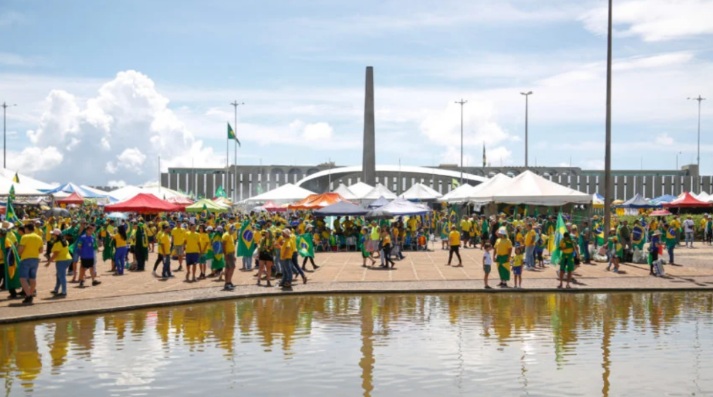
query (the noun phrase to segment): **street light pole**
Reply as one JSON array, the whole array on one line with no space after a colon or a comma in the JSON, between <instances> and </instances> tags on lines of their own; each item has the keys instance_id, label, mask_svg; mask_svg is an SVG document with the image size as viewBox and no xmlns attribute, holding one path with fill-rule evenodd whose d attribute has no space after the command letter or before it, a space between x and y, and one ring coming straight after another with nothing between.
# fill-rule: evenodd
<instances>
[{"instance_id":1,"label":"street light pole","mask_svg":"<svg viewBox=\"0 0 713 397\"><path fill-rule=\"evenodd\" d=\"M676 169L678 172L679 168L679 155L683 153L682 152L678 152L676 155Z\"/></svg>"},{"instance_id":2,"label":"street light pole","mask_svg":"<svg viewBox=\"0 0 713 397\"><path fill-rule=\"evenodd\" d=\"M456 101L455 104L460 104L461 110L461 145L460 149L461 153L460 158L460 185L463 185L464 180L463 177L463 165L464 167L463 158L463 105L468 102L467 101L462 99L460 101Z\"/></svg>"},{"instance_id":3,"label":"street light pole","mask_svg":"<svg viewBox=\"0 0 713 397\"><path fill-rule=\"evenodd\" d=\"M606 87L606 104L605 163L604 184L605 182L604 213L604 234L609 237L611 217L612 192L611 179L611 104L612 56L612 16L613 0L608 0L607 55L607 59L606 68L607 72Z\"/></svg>"},{"instance_id":4,"label":"street light pole","mask_svg":"<svg viewBox=\"0 0 713 397\"><path fill-rule=\"evenodd\" d=\"M16 104L8 105L7 103L3 102L2 106L3 110L3 169L7 168L6 165L6 111L8 107L12 107L17 106Z\"/></svg>"},{"instance_id":5,"label":"street light pole","mask_svg":"<svg viewBox=\"0 0 713 397\"><path fill-rule=\"evenodd\" d=\"M698 172L700 176L700 131L701 121L700 123L701 117L701 104L703 100L707 100L704 98L699 94L699 96L694 98L689 97L688 100L694 100L698 102L698 116L697 139L697 160Z\"/></svg>"},{"instance_id":6,"label":"street light pole","mask_svg":"<svg viewBox=\"0 0 713 397\"><path fill-rule=\"evenodd\" d=\"M529 96L533 94L532 90L527 92L521 92L521 95L525 96L526 101L525 116L525 168L529 167L528 166L528 126Z\"/></svg>"}]
</instances>

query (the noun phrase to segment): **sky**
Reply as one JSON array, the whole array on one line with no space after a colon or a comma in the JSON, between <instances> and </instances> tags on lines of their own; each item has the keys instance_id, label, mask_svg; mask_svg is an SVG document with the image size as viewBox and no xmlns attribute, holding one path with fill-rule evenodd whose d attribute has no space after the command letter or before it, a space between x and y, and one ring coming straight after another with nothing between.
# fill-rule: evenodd
<instances>
[{"instance_id":1,"label":"sky","mask_svg":"<svg viewBox=\"0 0 713 397\"><path fill-rule=\"evenodd\" d=\"M0 100L14 106L7 108L7 168L50 182L72 182L96 185L138 184L157 179L159 156L164 173L168 167L223 167L226 162L226 122L234 123L233 101L238 100L236 133L242 144L237 153L237 164L316 164L332 160L338 165L357 165L361 163L365 67L374 66L375 84L377 164L431 165L460 163L461 106L454 102L463 99L464 165L481 166L484 145L490 165L523 166L525 147L525 98L520 92L533 91L529 99L529 165L604 168L606 53L606 0L588 0L358 1L138 1L80 1L2 0L0 8ZM696 162L698 103L686 98L702 95L701 120L701 172L713 175L713 0L614 0L612 162L613 169L669 169ZM230 164L234 162L234 145L229 146Z\"/></svg>"}]
</instances>

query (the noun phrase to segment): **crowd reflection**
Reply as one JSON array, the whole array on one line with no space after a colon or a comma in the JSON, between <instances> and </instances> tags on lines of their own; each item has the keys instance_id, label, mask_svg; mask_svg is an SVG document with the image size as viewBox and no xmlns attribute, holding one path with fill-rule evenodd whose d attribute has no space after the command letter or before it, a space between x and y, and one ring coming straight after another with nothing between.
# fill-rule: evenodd
<instances>
[{"instance_id":1,"label":"crowd reflection","mask_svg":"<svg viewBox=\"0 0 713 397\"><path fill-rule=\"evenodd\" d=\"M265 351L279 350L287 359L295 354L294 343L311 335L315 327L351 327L360 333L361 357L357 364L361 371L363 395L370 395L374 387L372 374L376 365L375 346L388 341L392 332L407 324L426 324L434 318L441 317L455 328L463 323L476 324L483 338L504 346L512 342L513 336L531 332L548 332L552 339L558 365L567 365L567 352L577 344L579 335L584 331L594 330L601 333L602 353L602 393L607 396L611 338L615 330L647 331L660 336L682 313L711 312L713 308L713 295L707 294L654 293L617 293L609 294L486 294L322 296L308 296L249 299L226 303L207 304L56 320L42 323L24 323L0 326L0 375L4 379L7 394L19 384L27 391L33 391L35 379L45 371L51 375L58 375L69 360L91 360L98 342L118 351L127 343L153 337L161 343L161 348L167 353L175 346L182 345L195 352L213 348L221 349L226 359L232 360L243 338L247 341L258 341Z\"/></svg>"}]
</instances>

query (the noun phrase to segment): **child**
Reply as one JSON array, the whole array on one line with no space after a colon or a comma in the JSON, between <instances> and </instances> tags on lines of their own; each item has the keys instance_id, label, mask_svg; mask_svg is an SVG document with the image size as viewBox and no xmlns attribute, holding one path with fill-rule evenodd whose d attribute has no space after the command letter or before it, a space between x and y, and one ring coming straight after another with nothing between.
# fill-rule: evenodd
<instances>
[{"instance_id":1,"label":"child","mask_svg":"<svg viewBox=\"0 0 713 397\"><path fill-rule=\"evenodd\" d=\"M544 250L547 245L547 236L540 233L538 227L537 232L535 253L537 261L537 266L541 268L545 268L544 262L543 255Z\"/></svg>"},{"instance_id":2,"label":"child","mask_svg":"<svg viewBox=\"0 0 713 397\"><path fill-rule=\"evenodd\" d=\"M514 284L515 284L514 288L521 288L522 280L523 258L523 247L520 245L516 245L515 250L515 254L513 258L512 266L512 270L514 278Z\"/></svg>"},{"instance_id":3,"label":"child","mask_svg":"<svg viewBox=\"0 0 713 397\"><path fill-rule=\"evenodd\" d=\"M371 262L371 266L374 266L375 260L371 257L371 253L368 251L367 242L369 238L368 231L368 227L363 227L362 230L360 240L361 251L363 259L363 267L367 267L366 262L368 258Z\"/></svg>"},{"instance_id":4,"label":"child","mask_svg":"<svg viewBox=\"0 0 713 397\"><path fill-rule=\"evenodd\" d=\"M488 278L491 271L492 264L493 260L492 255L492 246L487 241L483 245L484 252L483 257L484 282L484 289L493 289L488 284Z\"/></svg>"}]
</instances>

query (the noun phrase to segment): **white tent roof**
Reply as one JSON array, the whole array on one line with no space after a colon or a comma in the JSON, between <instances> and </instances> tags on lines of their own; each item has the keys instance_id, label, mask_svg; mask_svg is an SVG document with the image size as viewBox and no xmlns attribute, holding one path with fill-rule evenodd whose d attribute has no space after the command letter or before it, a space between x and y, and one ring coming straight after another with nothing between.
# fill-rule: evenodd
<instances>
[{"instance_id":1,"label":"white tent roof","mask_svg":"<svg viewBox=\"0 0 713 397\"><path fill-rule=\"evenodd\" d=\"M396 194L395 194L389 190L383 185L378 183L369 193L364 196L359 198L366 200L375 200L381 197L392 200L397 198Z\"/></svg>"},{"instance_id":2,"label":"white tent roof","mask_svg":"<svg viewBox=\"0 0 713 397\"><path fill-rule=\"evenodd\" d=\"M123 187L116 189L110 192L110 195L120 201L124 201L133 197L140 193L145 193L142 189L136 186L128 185Z\"/></svg>"},{"instance_id":3,"label":"white tent roof","mask_svg":"<svg viewBox=\"0 0 713 397\"><path fill-rule=\"evenodd\" d=\"M703 191L702 192L696 195L697 194L693 194L694 197L699 200L702 201L708 202L711 198L711 197L707 192Z\"/></svg>"},{"instance_id":4,"label":"white tent roof","mask_svg":"<svg viewBox=\"0 0 713 397\"><path fill-rule=\"evenodd\" d=\"M12 170L4 168L0 168L0 176L12 180L17 173L21 185L37 190L48 190L52 189L56 187L56 185L49 184L16 172Z\"/></svg>"},{"instance_id":5,"label":"white tent roof","mask_svg":"<svg viewBox=\"0 0 713 397\"><path fill-rule=\"evenodd\" d=\"M420 183L413 184L408 190L400 196L408 200L434 200L438 198L442 197L442 194L427 186Z\"/></svg>"},{"instance_id":6,"label":"white tent roof","mask_svg":"<svg viewBox=\"0 0 713 397\"><path fill-rule=\"evenodd\" d=\"M0 176L0 195L7 196L12 186L14 186L15 194L17 196L45 196L46 194L39 191L30 187L26 186L22 184L14 183L11 179Z\"/></svg>"},{"instance_id":7,"label":"white tent roof","mask_svg":"<svg viewBox=\"0 0 713 397\"><path fill-rule=\"evenodd\" d=\"M386 211L396 216L405 215L413 215L426 213L431 210L425 205L411 202L403 198L399 198L386 205L379 208L379 210Z\"/></svg>"},{"instance_id":8,"label":"white tent roof","mask_svg":"<svg viewBox=\"0 0 713 397\"><path fill-rule=\"evenodd\" d=\"M437 201L453 203L457 203L467 201L466 199L475 188L476 187L468 184L464 184L459 186L442 197Z\"/></svg>"},{"instance_id":9,"label":"white tent roof","mask_svg":"<svg viewBox=\"0 0 713 397\"><path fill-rule=\"evenodd\" d=\"M349 185L349 189L356 197L356 198L360 199L364 197L372 191L375 188L363 182L359 182L350 186Z\"/></svg>"},{"instance_id":10,"label":"white tent roof","mask_svg":"<svg viewBox=\"0 0 713 397\"><path fill-rule=\"evenodd\" d=\"M512 178L504 174L500 173L480 184L474 187L466 197L468 201L483 203L492 202L494 194L500 191L503 186L507 185L511 182Z\"/></svg>"},{"instance_id":11,"label":"white tent roof","mask_svg":"<svg viewBox=\"0 0 713 397\"><path fill-rule=\"evenodd\" d=\"M253 197L251 197L245 200L247 202L261 202L272 201L278 203L293 202L299 200L301 200L314 193L314 192L308 190L288 183L277 188Z\"/></svg>"},{"instance_id":12,"label":"white tent roof","mask_svg":"<svg viewBox=\"0 0 713 397\"><path fill-rule=\"evenodd\" d=\"M143 185L139 186L144 193L152 194L161 199L165 200L175 198L190 198L190 196L186 194L180 192L166 187L162 187L156 182L150 182Z\"/></svg>"},{"instance_id":13,"label":"white tent roof","mask_svg":"<svg viewBox=\"0 0 713 397\"><path fill-rule=\"evenodd\" d=\"M332 192L340 194L344 199L349 200L354 200L358 198L352 191L343 184L341 184Z\"/></svg>"},{"instance_id":14,"label":"white tent roof","mask_svg":"<svg viewBox=\"0 0 713 397\"><path fill-rule=\"evenodd\" d=\"M591 204L592 197L589 195L558 184L542 177L528 170L523 172L511 180L509 184L503 187L493 195L493 201L501 203L514 204L523 204L553 206L558 206L570 203L579 204Z\"/></svg>"}]
</instances>

